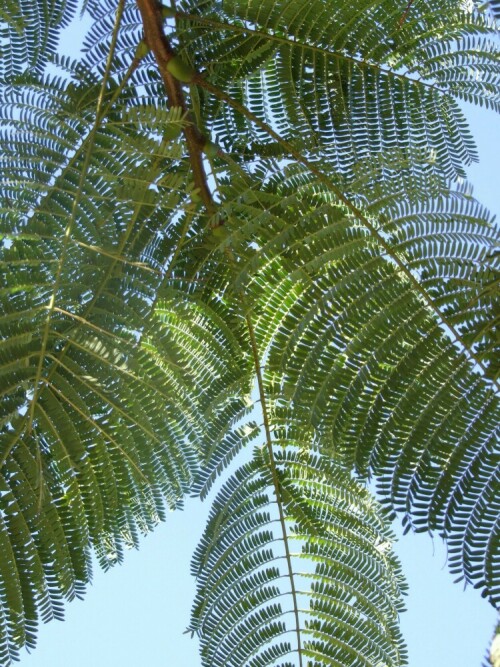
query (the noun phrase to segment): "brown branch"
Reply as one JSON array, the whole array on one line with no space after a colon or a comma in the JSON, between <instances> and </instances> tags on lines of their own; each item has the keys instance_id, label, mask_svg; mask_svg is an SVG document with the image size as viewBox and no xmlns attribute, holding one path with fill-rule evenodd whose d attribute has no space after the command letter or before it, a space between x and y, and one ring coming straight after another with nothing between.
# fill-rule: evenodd
<instances>
[{"instance_id":1,"label":"brown branch","mask_svg":"<svg viewBox=\"0 0 500 667\"><path fill-rule=\"evenodd\" d=\"M414 0L409 0L405 10L399 20L397 30L400 30L405 22L411 8Z\"/></svg>"},{"instance_id":2,"label":"brown branch","mask_svg":"<svg viewBox=\"0 0 500 667\"><path fill-rule=\"evenodd\" d=\"M163 18L161 4L156 0L136 0L143 24L144 32L144 41L151 50L156 60L166 91L169 105L181 108L185 117L190 121L190 111L187 105L181 82L170 73L167 66L170 60L176 56L163 29ZM188 122L183 131L187 146L195 186L199 191L200 197L208 214L213 215L216 211L216 206L209 188L203 160L203 149L207 141L193 122Z\"/></svg>"}]
</instances>

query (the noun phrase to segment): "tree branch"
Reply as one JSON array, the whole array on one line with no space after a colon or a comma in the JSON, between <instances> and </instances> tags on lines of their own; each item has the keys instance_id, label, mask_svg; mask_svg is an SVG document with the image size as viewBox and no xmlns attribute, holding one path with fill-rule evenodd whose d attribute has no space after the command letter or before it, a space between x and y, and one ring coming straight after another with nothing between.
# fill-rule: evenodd
<instances>
[{"instance_id":1,"label":"tree branch","mask_svg":"<svg viewBox=\"0 0 500 667\"><path fill-rule=\"evenodd\" d=\"M181 108L186 118L190 120L190 111L187 105L181 82L172 75L168 68L168 64L176 55L163 29L163 19L161 4L155 0L136 0L143 24L145 44L151 49L157 63L166 91L169 105ZM212 215L217 211L207 180L203 159L203 149L207 141L193 122L189 122L183 129L192 170L195 187L199 190L200 197L208 214Z\"/></svg>"}]
</instances>

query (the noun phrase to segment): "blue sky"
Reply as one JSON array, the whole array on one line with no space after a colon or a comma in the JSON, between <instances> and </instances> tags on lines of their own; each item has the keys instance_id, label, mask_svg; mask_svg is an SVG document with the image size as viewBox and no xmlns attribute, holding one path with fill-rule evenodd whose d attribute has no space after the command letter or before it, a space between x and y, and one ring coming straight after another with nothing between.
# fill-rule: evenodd
<instances>
[{"instance_id":1,"label":"blue sky","mask_svg":"<svg viewBox=\"0 0 500 667\"><path fill-rule=\"evenodd\" d=\"M104 574L96 568L94 583L89 589L84 602L77 601L67 606L65 623L53 622L40 629L38 647L30 656L23 650L21 667L117 667L148 666L196 667L199 663L196 642L183 632L188 623L195 585L188 572L191 556L204 527L208 505L189 499L185 511L170 514L167 521L143 541L140 551L127 552L124 565ZM479 667L491 634L496 616L494 611L474 590L454 584L445 564L445 551L440 539L431 540L428 535L406 535L397 546L410 587L406 613L402 615L402 628L409 647L410 667L433 667L440 665L459 667ZM476 196L493 211L500 212L500 123L494 113L483 110L467 110L480 152L481 163L469 170Z\"/></svg>"},{"instance_id":2,"label":"blue sky","mask_svg":"<svg viewBox=\"0 0 500 667\"><path fill-rule=\"evenodd\" d=\"M21 662L22 667L194 667L200 664L195 641L183 632L188 622L194 585L189 573L190 558L204 525L205 507L193 499L183 512L172 513L166 522L144 540L140 550L127 553L125 563L105 574L97 570L94 585L90 587L84 602L76 601L67 608L67 620L63 623L53 622L41 628L38 647L31 656L26 655ZM445 566L445 556L441 540L432 541L427 535L406 535L397 547L410 584L410 594L407 599L408 611L401 616L402 628L409 647L409 667L479 667L495 621L495 612L475 591L469 588L464 592L461 586L452 584L452 578Z\"/></svg>"}]
</instances>

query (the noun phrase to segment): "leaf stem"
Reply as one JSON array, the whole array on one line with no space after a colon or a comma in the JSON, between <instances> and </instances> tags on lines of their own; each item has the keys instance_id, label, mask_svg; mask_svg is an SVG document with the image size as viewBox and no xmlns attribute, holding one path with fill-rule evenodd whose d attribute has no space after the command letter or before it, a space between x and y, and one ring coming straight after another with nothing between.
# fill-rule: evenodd
<instances>
[{"instance_id":1,"label":"leaf stem","mask_svg":"<svg viewBox=\"0 0 500 667\"><path fill-rule=\"evenodd\" d=\"M298 604L298 598L295 586L294 575L289 547L285 516L282 499L281 484L276 466L272 444L272 437L262 374L258 348L256 340L255 332L250 314L246 314L246 321L250 339L255 370L257 380L266 439L266 446L269 458L270 469L274 484L281 528L282 532L286 559L293 603L293 608L296 627L297 646L299 661L299 667L303 666L302 657L302 650L299 613Z\"/></svg>"},{"instance_id":2,"label":"leaf stem","mask_svg":"<svg viewBox=\"0 0 500 667\"><path fill-rule=\"evenodd\" d=\"M41 385L43 365L49 338L51 321L61 280L63 268L66 258L76 216L90 162L91 152L102 117L101 113L104 101L104 95L110 74L120 26L125 5L125 0L119 0L115 18L112 39L98 100L95 121L90 134L77 188L73 201L70 218L65 229L62 245L61 254L54 282L52 294L49 302L47 315L43 332L39 359L34 384L34 390L28 413L28 422L27 427L28 435L31 431L34 417L34 413Z\"/></svg>"},{"instance_id":3,"label":"leaf stem","mask_svg":"<svg viewBox=\"0 0 500 667\"><path fill-rule=\"evenodd\" d=\"M98 129L102 120L117 98L125 85L139 64L138 58L133 60L120 84L104 106L104 94L109 78L120 25L125 5L125 0L120 0L117 10L111 43L97 105L94 123L87 137L75 152L67 164L62 173L64 173L75 164L80 155L82 150L86 151L76 193L74 198L69 220L66 227L52 293L47 309L47 315L42 336L42 342L39 360L34 381L34 389L29 408L17 427L17 433L10 443L0 460L0 469L6 462L8 457L19 441L22 436L27 423L28 435L31 431L36 407L42 382L43 359L47 356L47 349L51 319L54 312L58 310L56 306L56 299L59 288L63 267L67 254L69 245L74 242L71 235L76 217L77 208L82 194L82 190L88 169L92 149ZM61 350L60 359L66 354L69 342ZM51 371L47 373L46 382L50 381L54 370L54 365Z\"/></svg>"}]
</instances>

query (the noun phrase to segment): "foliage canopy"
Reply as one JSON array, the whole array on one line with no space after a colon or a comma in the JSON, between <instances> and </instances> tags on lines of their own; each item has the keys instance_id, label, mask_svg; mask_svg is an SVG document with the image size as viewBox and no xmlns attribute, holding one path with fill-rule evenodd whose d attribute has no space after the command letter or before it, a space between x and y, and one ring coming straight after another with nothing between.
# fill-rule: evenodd
<instances>
[{"instance_id":1,"label":"foliage canopy","mask_svg":"<svg viewBox=\"0 0 500 667\"><path fill-rule=\"evenodd\" d=\"M203 666L315 665L396 667L407 663L398 625L405 583L392 549L391 517L401 512L406 529L435 532L447 539L451 572L477 587L496 606L500 601L498 341L498 230L465 181L466 168L477 154L459 102L466 101L500 110L497 3L414 0L183 0L166 9L153 0L5 1L0 13L1 269L0 364L0 663L7 666L23 646L33 647L39 621L61 617L63 602L84 593L93 552L107 569L188 494L205 495L243 447L247 462L226 475L192 565L199 586L189 628L199 636ZM90 25L80 60L58 55L58 37L81 9ZM369 478L377 479L379 502L364 486Z\"/></svg>"}]
</instances>

